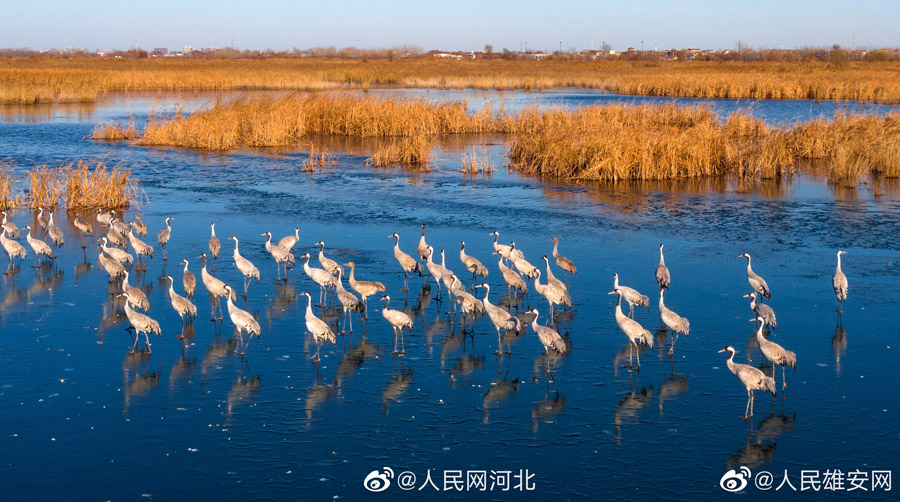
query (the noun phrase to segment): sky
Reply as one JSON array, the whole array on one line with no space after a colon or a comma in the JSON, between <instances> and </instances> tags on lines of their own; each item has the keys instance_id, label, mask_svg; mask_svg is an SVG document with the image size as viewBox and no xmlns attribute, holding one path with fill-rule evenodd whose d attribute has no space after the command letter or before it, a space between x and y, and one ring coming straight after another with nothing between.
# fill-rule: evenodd
<instances>
[{"instance_id":1,"label":"sky","mask_svg":"<svg viewBox=\"0 0 900 502\"><path fill-rule=\"evenodd\" d=\"M161 47L179 51L185 44L196 48L233 46L239 49L286 49L336 46L340 47L381 48L414 44L425 50L480 50L490 43L495 51L527 49L548 51L591 48L591 29L594 49L606 41L615 51L632 47L650 49L697 47L707 49L734 49L738 42L752 48L792 48L839 45L862 47L900 47L900 2L892 0L744 1L571 0L549 1L518 0L444 1L417 0L369 1L343 0L294 1L194 0L155 0L142 2L95 0L22 0L6 2L0 12L0 47L43 49L76 47L91 50L129 49L136 45L146 49Z\"/></svg>"}]
</instances>

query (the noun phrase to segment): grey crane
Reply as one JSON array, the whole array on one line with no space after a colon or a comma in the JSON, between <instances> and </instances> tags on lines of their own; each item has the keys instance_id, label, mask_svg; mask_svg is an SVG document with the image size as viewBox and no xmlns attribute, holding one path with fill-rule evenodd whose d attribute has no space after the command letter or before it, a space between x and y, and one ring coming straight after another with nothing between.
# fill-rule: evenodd
<instances>
[{"instance_id":1,"label":"grey crane","mask_svg":"<svg viewBox=\"0 0 900 502\"><path fill-rule=\"evenodd\" d=\"M393 328L395 341L394 349L392 353L397 354L397 340L399 335L401 343L401 348L400 355L405 354L405 343L403 340L403 328L407 328L411 331L413 328L413 320L404 311L389 309L388 305L391 297L385 294L382 298L384 305L382 311L383 316Z\"/></svg>"},{"instance_id":2,"label":"grey crane","mask_svg":"<svg viewBox=\"0 0 900 502\"><path fill-rule=\"evenodd\" d=\"M295 227L295 232L293 235L289 235L279 240L278 245L286 250L287 250L289 253L299 240L299 227Z\"/></svg>"},{"instance_id":3,"label":"grey crane","mask_svg":"<svg viewBox=\"0 0 900 502\"><path fill-rule=\"evenodd\" d=\"M304 271L320 288L320 300L317 306L324 307L327 296L326 288L334 287L335 283L335 277L329 272L323 269L309 266L310 257L309 253L304 253L300 258L305 260L303 266Z\"/></svg>"},{"instance_id":4,"label":"grey crane","mask_svg":"<svg viewBox=\"0 0 900 502\"><path fill-rule=\"evenodd\" d=\"M778 344L766 338L763 334L763 330L764 320L758 316L749 322L759 322L756 332L756 338L761 351L766 358L782 367L783 375L783 384L782 389L786 389L785 371L785 367L789 365L796 373L796 353L785 349ZM774 364L773 366L773 381L774 379Z\"/></svg>"},{"instance_id":5,"label":"grey crane","mask_svg":"<svg viewBox=\"0 0 900 502\"><path fill-rule=\"evenodd\" d=\"M545 350L547 356L548 368L545 373L551 373L549 354L551 349L560 355L564 354L568 351L568 347L566 343L557 331L545 325L538 324L539 312L537 307L527 312L535 316L532 322L532 329L538 337Z\"/></svg>"},{"instance_id":6,"label":"grey crane","mask_svg":"<svg viewBox=\"0 0 900 502\"><path fill-rule=\"evenodd\" d=\"M307 297L308 301L305 316L305 322L307 330L312 334L316 345L316 353L314 363L320 362L320 347L326 340L336 345L336 338L332 330L328 324L316 316L313 312L311 302L311 295L307 292L301 292L300 294Z\"/></svg>"},{"instance_id":7,"label":"grey crane","mask_svg":"<svg viewBox=\"0 0 900 502\"><path fill-rule=\"evenodd\" d=\"M209 320L213 321L223 320L221 305L219 297L232 296L236 297L235 292L222 281L209 273L207 269L207 257L204 252L198 257L202 259L201 278L204 285L209 293L213 295L215 303L213 309L213 315L219 315Z\"/></svg>"},{"instance_id":8,"label":"grey crane","mask_svg":"<svg viewBox=\"0 0 900 502\"><path fill-rule=\"evenodd\" d=\"M88 234L92 234L92 227L90 223L83 219L80 215L76 215L73 220L73 224L81 233L86 235ZM84 248L85 246L81 246Z\"/></svg>"},{"instance_id":9,"label":"grey crane","mask_svg":"<svg viewBox=\"0 0 900 502\"><path fill-rule=\"evenodd\" d=\"M8 227L3 227L0 231L0 243L9 257L10 262L10 266L12 266L15 258L17 257L23 260L27 257L27 253L24 247L14 239L6 237L9 232Z\"/></svg>"},{"instance_id":10,"label":"grey crane","mask_svg":"<svg viewBox=\"0 0 900 502\"><path fill-rule=\"evenodd\" d=\"M143 256L146 257L153 258L154 248L144 242L135 235L133 222L129 227L128 238L132 248L139 257ZM146 265L144 265L144 270L146 270Z\"/></svg>"},{"instance_id":11,"label":"grey crane","mask_svg":"<svg viewBox=\"0 0 900 502\"><path fill-rule=\"evenodd\" d=\"M139 210L135 215L133 223L133 227L136 232L142 236L147 236L147 228L141 217L142 214Z\"/></svg>"},{"instance_id":12,"label":"grey crane","mask_svg":"<svg viewBox=\"0 0 900 502\"><path fill-rule=\"evenodd\" d=\"M638 372L640 369L640 363L638 343L647 344L651 349L653 346L653 338L651 333L640 325L638 322L627 316L625 316L621 308L621 301L623 297L623 292L621 287L616 287L614 291L607 293L617 295L617 299L615 311L615 318L620 330L628 337L630 344L630 349L629 368L633 368L633 354L637 350Z\"/></svg>"},{"instance_id":13,"label":"grey crane","mask_svg":"<svg viewBox=\"0 0 900 502\"><path fill-rule=\"evenodd\" d=\"M97 212L96 219L101 225L108 226L110 225L111 220L114 216L114 211L107 212L103 212L103 209L98 209Z\"/></svg>"},{"instance_id":14,"label":"grey crane","mask_svg":"<svg viewBox=\"0 0 900 502\"><path fill-rule=\"evenodd\" d=\"M473 280L473 289L476 275L486 279L488 278L489 272L487 268L476 258L467 254L465 251L465 242L460 240L460 260L469 271L473 273L472 282Z\"/></svg>"},{"instance_id":15,"label":"grey crane","mask_svg":"<svg viewBox=\"0 0 900 502\"><path fill-rule=\"evenodd\" d=\"M2 215L3 217L2 222L2 226L4 230L8 233L10 237L17 239L20 238L20 231L17 225L8 219L8 215L6 211L2 211Z\"/></svg>"},{"instance_id":16,"label":"grey crane","mask_svg":"<svg viewBox=\"0 0 900 502\"><path fill-rule=\"evenodd\" d=\"M114 247L108 247L108 237L101 237L102 242L101 246L104 252L119 263L133 263L134 259L132 255L121 249Z\"/></svg>"},{"instance_id":17,"label":"grey crane","mask_svg":"<svg viewBox=\"0 0 900 502\"><path fill-rule=\"evenodd\" d=\"M350 267L349 283L352 289L358 293L362 299L364 307L364 319L367 320L368 316L367 301L367 297L380 292L385 292L386 289L383 283L376 281L357 281L355 278L355 263L351 261L344 264L344 266Z\"/></svg>"},{"instance_id":18,"label":"grey crane","mask_svg":"<svg viewBox=\"0 0 900 502\"><path fill-rule=\"evenodd\" d=\"M484 304L473 295L467 292L460 282L457 276L454 273L451 278L451 286L450 290L460 309L463 313L463 333L466 332L467 317L472 316L473 320L473 332L474 330L474 319L475 315L485 313Z\"/></svg>"},{"instance_id":19,"label":"grey crane","mask_svg":"<svg viewBox=\"0 0 900 502\"><path fill-rule=\"evenodd\" d=\"M396 260L401 267L404 273L404 286L403 291L408 291L408 273L411 272L422 274L422 265L411 256L402 251L399 246L399 236L396 232L387 237L395 239L394 252L394 256Z\"/></svg>"},{"instance_id":20,"label":"grey crane","mask_svg":"<svg viewBox=\"0 0 900 502\"><path fill-rule=\"evenodd\" d=\"M211 236L208 242L208 246L210 251L211 256L214 261L217 260L219 254L221 249L221 243L216 235L215 230L215 222L211 222Z\"/></svg>"},{"instance_id":21,"label":"grey crane","mask_svg":"<svg viewBox=\"0 0 900 502\"><path fill-rule=\"evenodd\" d=\"M337 276L339 272L343 273L342 267L335 261L329 258L324 255L324 249L325 245L324 241L319 241L314 245L320 246L319 254L318 255L318 259L323 269L333 275Z\"/></svg>"},{"instance_id":22,"label":"grey crane","mask_svg":"<svg viewBox=\"0 0 900 502\"><path fill-rule=\"evenodd\" d=\"M121 234L109 227L107 231L106 236L109 242L116 246L126 247L127 243L127 240L124 234ZM115 219L110 221L116 221Z\"/></svg>"},{"instance_id":23,"label":"grey crane","mask_svg":"<svg viewBox=\"0 0 900 502\"><path fill-rule=\"evenodd\" d=\"M166 217L165 220L166 224L166 228L161 230L158 234L157 238L159 246L163 249L164 253L163 261L167 261L167 249L166 247L171 235L171 227L170 222L175 218L171 217Z\"/></svg>"},{"instance_id":24,"label":"grey crane","mask_svg":"<svg viewBox=\"0 0 900 502\"><path fill-rule=\"evenodd\" d=\"M170 274L169 276L165 276L170 280L169 297L171 306L180 317L182 322L182 331L186 323L186 316L187 318L187 322L191 322L197 315L197 307L188 298L178 295L174 289L174 280ZM177 339L182 339L183 335L179 335Z\"/></svg>"},{"instance_id":25,"label":"grey crane","mask_svg":"<svg viewBox=\"0 0 900 502\"><path fill-rule=\"evenodd\" d=\"M185 293L188 298L192 298L194 294L196 286L196 278L193 272L189 271L188 268L189 263L187 259L183 259L180 263L184 266L183 277L183 284L185 291Z\"/></svg>"},{"instance_id":26,"label":"grey crane","mask_svg":"<svg viewBox=\"0 0 900 502\"><path fill-rule=\"evenodd\" d=\"M494 237L493 245L496 254L499 254L502 258L507 259L511 259L511 254L512 248L510 245L498 244L499 232L495 230L489 234Z\"/></svg>"},{"instance_id":27,"label":"grey crane","mask_svg":"<svg viewBox=\"0 0 900 502\"><path fill-rule=\"evenodd\" d=\"M98 258L100 264L110 277L110 283L114 278L123 277L126 271L122 264L109 255L104 249L102 245L99 245L100 251Z\"/></svg>"},{"instance_id":28,"label":"grey crane","mask_svg":"<svg viewBox=\"0 0 900 502\"><path fill-rule=\"evenodd\" d=\"M675 334L668 352L670 356L674 353L674 346L680 333L689 336L690 326L689 320L680 316L670 309L664 303L664 294L667 288L660 286L659 312L660 317L665 326Z\"/></svg>"},{"instance_id":29,"label":"grey crane","mask_svg":"<svg viewBox=\"0 0 900 502\"><path fill-rule=\"evenodd\" d=\"M284 281L287 282L288 270L288 264L293 266L295 262L294 255L288 250L277 244L271 244L271 233L267 231L260 235L266 236L267 240L265 244L266 249L272 256L276 262L277 277L279 281L281 269L279 264L283 264L285 273L285 277Z\"/></svg>"},{"instance_id":30,"label":"grey crane","mask_svg":"<svg viewBox=\"0 0 900 502\"><path fill-rule=\"evenodd\" d=\"M43 207L39 207L39 213L37 218L40 228L46 231L49 224L50 220L49 216L45 216L44 213ZM52 215L52 210L51 213Z\"/></svg>"},{"instance_id":31,"label":"grey crane","mask_svg":"<svg viewBox=\"0 0 900 502\"><path fill-rule=\"evenodd\" d=\"M507 286L507 294L509 293L509 289L512 288L523 292L523 294L527 294L528 290L527 283L518 273L506 266L503 262L503 257L502 254L498 262L498 266L501 272L502 277ZM518 302L518 297L516 293L516 299Z\"/></svg>"},{"instance_id":32,"label":"grey crane","mask_svg":"<svg viewBox=\"0 0 900 502\"><path fill-rule=\"evenodd\" d=\"M161 337L161 331L159 323L145 314L134 311L130 306L129 293L125 292L120 295L127 297L124 308L126 316L135 332L133 346L130 353L134 353L138 338L141 333L144 334L147 347L147 352L151 353L151 344L149 340L149 334L154 333Z\"/></svg>"},{"instance_id":33,"label":"grey crane","mask_svg":"<svg viewBox=\"0 0 900 502\"><path fill-rule=\"evenodd\" d=\"M751 269L751 257L748 253L744 253L736 257L742 257L748 259L747 268L748 282L753 290L757 293L769 299L771 296L769 288L765 280Z\"/></svg>"},{"instance_id":34,"label":"grey crane","mask_svg":"<svg viewBox=\"0 0 900 502\"><path fill-rule=\"evenodd\" d=\"M426 241L425 237L425 233L426 225L422 223L421 228L421 236L417 246L417 252L422 261L426 261L429 256L429 246Z\"/></svg>"},{"instance_id":35,"label":"grey crane","mask_svg":"<svg viewBox=\"0 0 900 502\"><path fill-rule=\"evenodd\" d=\"M668 289L670 282L670 274L669 270L666 265L664 260L663 249L664 245L661 243L659 247L660 259L655 274L657 282L661 288Z\"/></svg>"},{"instance_id":36,"label":"grey crane","mask_svg":"<svg viewBox=\"0 0 900 502\"><path fill-rule=\"evenodd\" d=\"M511 242L510 260L516 270L524 276L530 278L536 277L538 273L538 269L524 258L524 254L519 250L515 248L515 242Z\"/></svg>"},{"instance_id":37,"label":"grey crane","mask_svg":"<svg viewBox=\"0 0 900 502\"><path fill-rule=\"evenodd\" d=\"M51 212L49 217L49 221L47 227L47 232L49 236L56 246L60 247L64 245L64 235L60 227L55 224L54 219L53 212Z\"/></svg>"},{"instance_id":38,"label":"grey crane","mask_svg":"<svg viewBox=\"0 0 900 502\"><path fill-rule=\"evenodd\" d=\"M742 297L751 298L750 307L756 316L762 318L765 325L772 329L777 329L777 320L773 309L769 305L757 302L757 292L753 292L744 295Z\"/></svg>"},{"instance_id":39,"label":"grey crane","mask_svg":"<svg viewBox=\"0 0 900 502\"><path fill-rule=\"evenodd\" d=\"M770 392L773 396L777 396L774 378L765 375L760 369L746 364L735 363L733 360L737 351L730 345L718 351L719 353L726 352L730 353L727 363L728 368L741 382L746 387L748 398L747 405L745 409L745 415L741 418L745 420L753 416L754 390L762 390L765 392Z\"/></svg>"},{"instance_id":40,"label":"grey crane","mask_svg":"<svg viewBox=\"0 0 900 502\"><path fill-rule=\"evenodd\" d=\"M238 330L239 339L243 340L243 333L245 330L248 334L248 340L242 347L241 356L244 356L251 339L254 334L259 338L261 334L261 328L259 322L248 312L236 306L233 302L232 297L236 295L234 291L230 286L225 285L227 304L227 309L232 322Z\"/></svg>"},{"instance_id":41,"label":"grey crane","mask_svg":"<svg viewBox=\"0 0 900 502\"><path fill-rule=\"evenodd\" d=\"M27 231L26 235L26 239L29 245L33 250L38 260L43 256L53 259L51 248L47 243L40 239L31 236L31 226L26 226L23 228Z\"/></svg>"},{"instance_id":42,"label":"grey crane","mask_svg":"<svg viewBox=\"0 0 900 502\"><path fill-rule=\"evenodd\" d=\"M433 259L434 250L432 246L428 246L426 258L426 268L431 276L432 276L437 285L438 301L442 298L441 280L443 276L443 267L435 263Z\"/></svg>"},{"instance_id":43,"label":"grey crane","mask_svg":"<svg viewBox=\"0 0 900 502\"><path fill-rule=\"evenodd\" d=\"M260 280L260 273L258 268L249 260L241 255L239 251L239 242L237 236L231 236L229 239L234 241L235 246L233 254L233 258L236 266L244 277L243 286L244 284L244 292L242 296L246 298L248 289L251 279L256 279L258 284Z\"/></svg>"},{"instance_id":44,"label":"grey crane","mask_svg":"<svg viewBox=\"0 0 900 502\"><path fill-rule=\"evenodd\" d=\"M485 295L482 301L483 306L497 332L498 340L496 355L502 355L501 334L502 329L504 333L507 331L514 331L517 335L521 334L522 328L521 322L517 317L513 316L506 310L501 307L491 304L489 298L490 287L488 283L483 283L475 287L485 288ZM507 343L507 354L512 354L509 346Z\"/></svg>"},{"instance_id":45,"label":"grey crane","mask_svg":"<svg viewBox=\"0 0 900 502\"><path fill-rule=\"evenodd\" d=\"M551 268L549 264L549 260L547 256L543 254L542 259L545 263L546 267L546 278L548 283L568 295L568 288L564 282L559 280L553 273Z\"/></svg>"},{"instance_id":46,"label":"grey crane","mask_svg":"<svg viewBox=\"0 0 900 502\"><path fill-rule=\"evenodd\" d=\"M647 308L649 313L649 297L640 293L635 289L625 286L620 286L619 283L618 274L614 272L614 290L618 290L621 291L621 296L629 303L630 311L629 317L633 317L634 313L634 307L635 305Z\"/></svg>"},{"instance_id":47,"label":"grey crane","mask_svg":"<svg viewBox=\"0 0 900 502\"><path fill-rule=\"evenodd\" d=\"M448 292L452 294L450 290L452 281L453 272L446 266L446 262L445 253L443 249L441 251L441 256L442 260L441 265L441 276L443 284L447 288Z\"/></svg>"},{"instance_id":48,"label":"grey crane","mask_svg":"<svg viewBox=\"0 0 900 502\"><path fill-rule=\"evenodd\" d=\"M577 268L573 262L568 258L558 253L559 239L553 236L550 240L554 242L552 254L557 265L558 266L565 271L567 283L569 279L569 274L573 275L577 275Z\"/></svg>"},{"instance_id":49,"label":"grey crane","mask_svg":"<svg viewBox=\"0 0 900 502\"><path fill-rule=\"evenodd\" d=\"M534 289L536 291L547 299L549 307L548 316L548 324L554 315L554 305L561 305L569 307L572 305L571 298L567 293L550 284L540 284L540 278L541 274L539 270L537 270L534 280Z\"/></svg>"},{"instance_id":50,"label":"grey crane","mask_svg":"<svg viewBox=\"0 0 900 502\"><path fill-rule=\"evenodd\" d=\"M836 312L840 314L842 313L842 303L847 298L848 290L848 281L846 275L842 272L841 265L841 255L847 252L839 249L837 252L837 265L833 277L833 288L838 302L838 306Z\"/></svg>"},{"instance_id":51,"label":"grey crane","mask_svg":"<svg viewBox=\"0 0 900 502\"><path fill-rule=\"evenodd\" d=\"M134 306L143 310L146 312L149 311L150 305L145 293L140 289L130 285L128 281L129 275L128 271L126 269L123 274L122 289L124 293L128 293L127 298L127 302Z\"/></svg>"},{"instance_id":52,"label":"grey crane","mask_svg":"<svg viewBox=\"0 0 900 502\"><path fill-rule=\"evenodd\" d=\"M124 222L119 220L119 219L114 217L110 221L109 230L118 234L124 237L128 234L128 226Z\"/></svg>"},{"instance_id":53,"label":"grey crane","mask_svg":"<svg viewBox=\"0 0 900 502\"><path fill-rule=\"evenodd\" d=\"M343 272L343 268L340 268L335 283L336 296L341 304L344 316L344 324L342 327L342 332L346 331L346 321L349 316L350 328L349 332L352 333L352 312L355 311L362 314L364 310L363 303L352 293L346 290L342 284Z\"/></svg>"}]
</instances>

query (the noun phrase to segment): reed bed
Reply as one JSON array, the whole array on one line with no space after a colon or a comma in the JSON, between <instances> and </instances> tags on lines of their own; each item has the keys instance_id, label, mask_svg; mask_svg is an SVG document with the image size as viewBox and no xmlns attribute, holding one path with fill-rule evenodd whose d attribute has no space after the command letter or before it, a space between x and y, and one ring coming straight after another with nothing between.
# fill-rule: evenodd
<instances>
[{"instance_id":1,"label":"reed bed","mask_svg":"<svg viewBox=\"0 0 900 502\"><path fill-rule=\"evenodd\" d=\"M313 172L317 169L323 169L327 166L332 166L336 165L336 161L333 155L329 153L326 149L317 146L313 144L310 148L308 159L304 163L301 172Z\"/></svg>"},{"instance_id":2,"label":"reed bed","mask_svg":"<svg viewBox=\"0 0 900 502\"><path fill-rule=\"evenodd\" d=\"M209 108L189 115L177 114L169 120L159 117L150 120L138 143L144 145L160 145L213 150L229 150L244 147L266 147L296 144L308 135L317 134L363 137L385 137L433 135L447 133L469 133L493 131L497 123L490 108L469 116L463 103L430 104L418 99L406 100L330 95L315 95L307 96L292 94L281 98L261 97L252 99L244 97L228 102L218 101Z\"/></svg>"},{"instance_id":3,"label":"reed bed","mask_svg":"<svg viewBox=\"0 0 900 502\"><path fill-rule=\"evenodd\" d=\"M493 173L496 166L490 159L489 155L486 149L482 149L480 156L473 146L471 153L464 151L461 160L461 166L458 171L466 175L475 175L480 174L487 175Z\"/></svg>"},{"instance_id":4,"label":"reed bed","mask_svg":"<svg viewBox=\"0 0 900 502\"><path fill-rule=\"evenodd\" d=\"M37 165L28 171L26 186L20 186L12 176L12 166L8 163L0 172L0 207L6 209L27 206L33 209L41 208L54 209L61 207L67 210L126 209L137 199L137 183L131 179L130 169L119 167L110 168L101 162L92 165L88 162L81 160L76 163L53 167L46 165Z\"/></svg>"},{"instance_id":5,"label":"reed bed","mask_svg":"<svg viewBox=\"0 0 900 502\"><path fill-rule=\"evenodd\" d=\"M94 129L92 135L92 140L103 141L127 141L139 139L140 134L133 122L130 122L126 125L115 123L98 124Z\"/></svg>"},{"instance_id":6,"label":"reed bed","mask_svg":"<svg viewBox=\"0 0 900 502\"><path fill-rule=\"evenodd\" d=\"M900 104L900 63L888 61L848 61L839 65L821 61L795 62L699 62L601 60L493 60L453 61L420 57L399 59L249 59L155 58L148 59L50 58L0 58L0 103L27 104L46 102L90 102L103 99L106 93L124 91L241 90L255 89L312 91L352 87L365 89L374 86L516 90L537 90L558 87L586 87L633 95L715 98L849 100Z\"/></svg>"},{"instance_id":7,"label":"reed bed","mask_svg":"<svg viewBox=\"0 0 900 502\"><path fill-rule=\"evenodd\" d=\"M17 180L13 177L11 164L0 161L0 210L7 210L19 208L23 203L23 198L21 194L17 192L16 188Z\"/></svg>"},{"instance_id":8,"label":"reed bed","mask_svg":"<svg viewBox=\"0 0 900 502\"><path fill-rule=\"evenodd\" d=\"M399 165L403 167L426 171L428 167L435 144L433 138L420 135L399 138L391 141L380 148L365 162L369 167L385 167Z\"/></svg>"}]
</instances>

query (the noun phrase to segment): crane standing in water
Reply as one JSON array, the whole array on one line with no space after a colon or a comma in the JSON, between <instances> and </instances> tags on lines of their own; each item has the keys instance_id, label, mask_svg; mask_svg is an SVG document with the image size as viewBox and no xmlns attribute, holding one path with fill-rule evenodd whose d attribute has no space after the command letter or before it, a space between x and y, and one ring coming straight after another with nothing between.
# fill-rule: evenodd
<instances>
[{"instance_id":1,"label":"crane standing in water","mask_svg":"<svg viewBox=\"0 0 900 502\"><path fill-rule=\"evenodd\" d=\"M746 387L748 398L745 415L741 418L745 420L753 416L753 405L754 399L753 390L762 390L770 393L777 397L777 393L774 379L765 375L760 369L746 364L734 363L733 358L737 351L730 345L718 351L719 353L726 352L730 353L727 363L728 368L742 383Z\"/></svg>"},{"instance_id":2,"label":"crane standing in water","mask_svg":"<svg viewBox=\"0 0 900 502\"><path fill-rule=\"evenodd\" d=\"M748 282L753 290L760 295L770 299L771 295L768 285L764 279L753 271L751 267L751 257L748 253L744 253L736 257L742 257L748 259L747 268Z\"/></svg>"},{"instance_id":3,"label":"crane standing in water","mask_svg":"<svg viewBox=\"0 0 900 502\"><path fill-rule=\"evenodd\" d=\"M848 292L848 281L846 275L842 272L841 265L841 255L847 252L839 249L837 252L837 266L833 275L833 288L838 302L837 313L842 315L842 303L847 298Z\"/></svg>"}]
</instances>

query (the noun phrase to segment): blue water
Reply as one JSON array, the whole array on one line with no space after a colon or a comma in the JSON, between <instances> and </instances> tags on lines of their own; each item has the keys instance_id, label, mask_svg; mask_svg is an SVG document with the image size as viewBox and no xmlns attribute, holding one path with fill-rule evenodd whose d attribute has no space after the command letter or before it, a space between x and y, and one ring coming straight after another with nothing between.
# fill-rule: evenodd
<instances>
[{"instance_id":1,"label":"blue water","mask_svg":"<svg viewBox=\"0 0 900 502\"><path fill-rule=\"evenodd\" d=\"M65 212L56 213L68 239L52 268L31 269L33 254L3 281L0 308L0 444L4 500L196 500L414 498L434 489L403 491L398 485L400 472L412 471L421 485L430 469L441 498L469 498L472 492L444 492L444 473L494 470L533 474L534 492L489 490L479 498L502 500L537 496L559 501L594 496L640 500L719 500L727 495L718 484L727 470L770 471L780 483L785 470L799 491L801 470L898 470L900 400L893 376L898 344L892 328L898 322L900 202L895 195L843 190L812 176L799 175L784 184L745 191L729 180L670 184L572 186L522 177L503 168L503 137L444 138L430 174L364 167L370 143L340 140L328 145L338 164L312 174L299 171L308 154L288 149L213 154L88 140L95 122L146 117L154 98L125 98L78 112L61 108L8 115L0 125L0 159L21 167L89 158L129 167L141 182L143 219L151 230L144 240L153 244L166 216L174 217L167 265L156 255L141 280L164 336L152 340L152 355L133 354L121 304L111 297L92 242L84 252ZM551 250L551 235L580 269L571 286L574 309L559 316L558 328L573 345L548 379L543 348L530 328L512 343L512 356L495 358L496 332L487 318L477 319L474 340L463 341L459 325L417 276L406 293L388 234L399 232L403 249L413 255L423 222L428 242L447 253L448 267L467 279L458 258L459 240L490 268L491 301L498 303L505 294L488 233L498 229L502 242L513 240L534 265ZM403 358L392 355L393 337L376 295L369 298L370 318L365 338L359 328L323 348L319 366L309 361L316 347L304 328L305 291L318 291L298 266L286 286L274 282L275 266L259 234L269 229L278 238L289 234L299 225L298 256L324 239L328 256L357 263L358 278L385 282L392 308L404 308L415 318ZM212 220L224 247L215 274L230 284L240 285L227 236L239 236L241 253L259 266L263 278L238 305L259 316L262 334L240 358L229 319L216 329L202 284L194 298L201 315L182 343L180 320L168 304L163 273L174 275L179 293L182 257L197 276ZM786 392L775 398L757 393L753 422L741 421L747 395L717 350L733 344L738 362L762 363L748 309L745 252L752 254L754 270L767 279L780 326L771 339L798 354L798 372L788 371ZM634 318L657 335L654 348L641 353L641 372L628 370L628 342L615 323L612 274L651 297L651 311L638 309ZM671 359L658 314L654 271L662 242L673 280L665 304L691 321L691 336L681 336ZM607 96L583 90L539 93L481 93L493 99L527 102L602 100ZM464 177L456 171L465 146L489 152L498 168L491 176ZM830 282L837 248L842 248L851 292L839 321ZM752 106L786 122L812 103L772 102ZM386 466L396 475L382 495L367 493L362 480ZM888 500L891 492L818 492L810 497ZM784 499L792 493L758 490L751 481L744 494ZM532 291L528 303L546 319L547 303ZM18 225L35 224L30 213L18 211L11 217ZM157 101L157 109L171 109L173 101Z\"/></svg>"}]
</instances>

